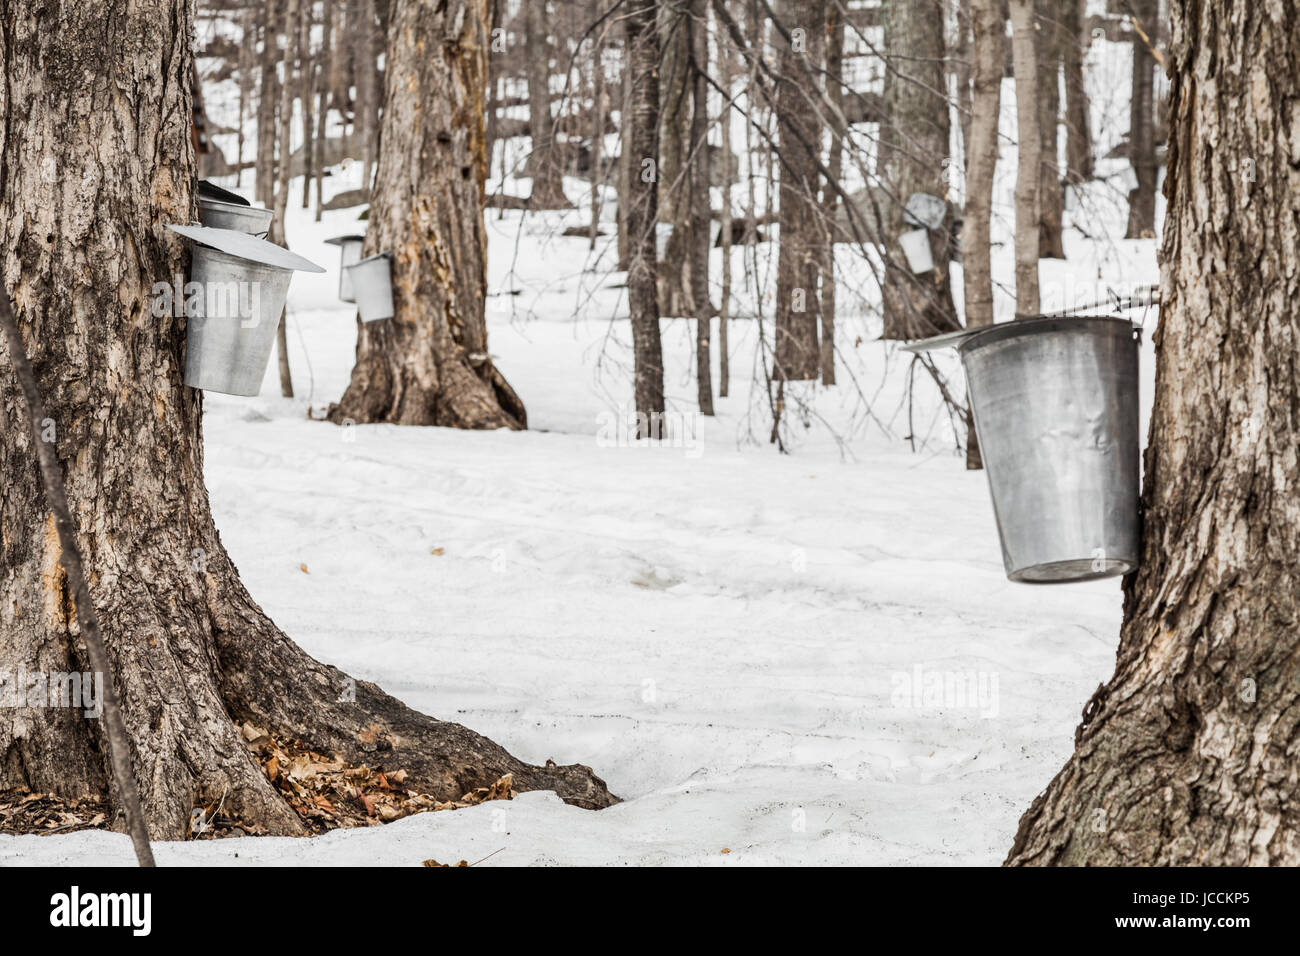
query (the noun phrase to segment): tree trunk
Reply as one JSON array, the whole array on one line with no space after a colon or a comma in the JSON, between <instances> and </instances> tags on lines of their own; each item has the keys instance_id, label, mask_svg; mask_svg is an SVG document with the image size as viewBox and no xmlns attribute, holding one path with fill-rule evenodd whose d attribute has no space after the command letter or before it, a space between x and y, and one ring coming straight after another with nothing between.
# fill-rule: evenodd
<instances>
[{"instance_id":1,"label":"tree trunk","mask_svg":"<svg viewBox=\"0 0 1300 956\"><path fill-rule=\"evenodd\" d=\"M304 163L301 208L308 209L317 160L313 126L313 107L318 65L311 52L311 29L313 25L313 0L304 0L298 23L298 36L297 40L302 117L303 153Z\"/></svg>"},{"instance_id":2,"label":"tree trunk","mask_svg":"<svg viewBox=\"0 0 1300 956\"><path fill-rule=\"evenodd\" d=\"M825 30L824 4L820 1L781 0L779 18L789 38L777 30L773 38L778 51L776 108L780 164L778 178L779 241L775 314L775 350L773 376L777 381L817 379L820 370L818 278L820 271L817 161L820 155L819 97L811 85L821 69Z\"/></svg>"},{"instance_id":3,"label":"tree trunk","mask_svg":"<svg viewBox=\"0 0 1300 956\"><path fill-rule=\"evenodd\" d=\"M885 339L916 339L960 328L952 296L950 280L950 217L929 235L934 268L921 275L911 271L897 236L917 227L904 219L904 204L914 192L947 199L946 165L949 160L949 109L945 71L944 3L940 0L915 0L905 3L889 3L884 10L886 57L889 64L885 92L889 121L884 130L883 177L891 200L884 212L884 240L889 252L882 289Z\"/></svg>"},{"instance_id":4,"label":"tree trunk","mask_svg":"<svg viewBox=\"0 0 1300 956\"><path fill-rule=\"evenodd\" d=\"M571 207L563 192L561 167L554 148L554 124L550 107L550 31L546 0L527 0L524 4L526 17L525 50L529 105L529 125L532 150L528 163L532 184L530 207L534 209L558 209Z\"/></svg>"},{"instance_id":5,"label":"tree trunk","mask_svg":"<svg viewBox=\"0 0 1300 956\"><path fill-rule=\"evenodd\" d=\"M658 215L658 142L659 108L658 71L660 56L655 0L628 0L626 24L629 53L627 67L630 73L630 103L624 149L628 151L628 199L626 220L629 248L628 293L634 353L634 395L639 437L660 436L665 408L659 308L657 298L657 261L655 234Z\"/></svg>"},{"instance_id":6,"label":"tree trunk","mask_svg":"<svg viewBox=\"0 0 1300 956\"><path fill-rule=\"evenodd\" d=\"M1132 83L1129 146L1129 157L1137 179L1137 186L1129 194L1129 215L1126 238L1147 238L1155 236L1155 201L1157 173L1153 116L1154 60L1146 41L1134 29L1132 45ZM1133 0L1133 9L1140 28L1152 37L1156 34L1155 23L1159 0Z\"/></svg>"},{"instance_id":7,"label":"tree trunk","mask_svg":"<svg viewBox=\"0 0 1300 956\"><path fill-rule=\"evenodd\" d=\"M322 45L317 76L318 95L316 117L316 139L318 146L318 153L315 165L316 199L315 221L321 222L323 212L323 184L326 149L328 138L328 115L335 65L333 40L334 22L334 0L323 0L323 16Z\"/></svg>"},{"instance_id":8,"label":"tree trunk","mask_svg":"<svg viewBox=\"0 0 1300 956\"><path fill-rule=\"evenodd\" d=\"M992 199L998 151L998 120L1000 108L1000 93L1005 61L1005 18L1000 0L970 0L973 38L973 69L971 121L967 143L966 202L962 236L962 256L966 318L966 326L971 328L991 325L994 321L990 236ZM968 417L967 468L973 470L983 467L973 418Z\"/></svg>"},{"instance_id":9,"label":"tree trunk","mask_svg":"<svg viewBox=\"0 0 1300 956\"><path fill-rule=\"evenodd\" d=\"M286 0L269 0L262 9L260 28L262 43L258 97L256 161L254 190L257 201L267 208L272 207L274 200L276 125L275 120L278 100L277 65L280 59L277 40L279 17L277 11Z\"/></svg>"},{"instance_id":10,"label":"tree trunk","mask_svg":"<svg viewBox=\"0 0 1300 956\"><path fill-rule=\"evenodd\" d=\"M1073 0L1036 0L1038 87L1038 124L1041 146L1039 196L1039 258L1064 259L1063 238L1063 199L1062 178L1059 157L1060 69L1064 45L1064 37L1059 18L1062 5Z\"/></svg>"},{"instance_id":11,"label":"tree trunk","mask_svg":"<svg viewBox=\"0 0 1300 956\"><path fill-rule=\"evenodd\" d=\"M720 125L722 166L722 200L720 210L721 282L719 313L719 397L727 397L729 393L729 324L732 287L732 181L731 165L733 158L731 127L733 116L731 102L734 74L730 39L718 30L717 53L723 98Z\"/></svg>"},{"instance_id":12,"label":"tree trunk","mask_svg":"<svg viewBox=\"0 0 1300 956\"><path fill-rule=\"evenodd\" d=\"M835 246L837 237L835 226L839 205L839 192L828 184L823 190L822 214L823 247L820 273L820 370L823 384L829 386L836 384L835 363L835 323L836 301ZM835 0L826 4L827 11L826 94L829 105L829 154L827 166L831 180L837 184L841 179L843 167L844 132L843 98L844 88L843 70L845 37L844 18Z\"/></svg>"},{"instance_id":13,"label":"tree trunk","mask_svg":"<svg viewBox=\"0 0 1300 956\"><path fill-rule=\"evenodd\" d=\"M627 271L630 266L630 251L631 245L627 224L627 213L631 200L632 180L634 173L631 169L630 151L631 75L630 65L631 41L625 22L622 63L622 73L620 79L619 136L620 148L617 171L618 180L617 239L618 271Z\"/></svg>"},{"instance_id":14,"label":"tree trunk","mask_svg":"<svg viewBox=\"0 0 1300 956\"><path fill-rule=\"evenodd\" d=\"M691 106L689 176L691 202L690 209L690 235L689 284L696 330L696 369L698 406L702 415L714 415L711 369L711 348L712 310L709 298L708 277L711 218L710 185L710 166L707 139L708 115L707 102L708 38L707 33L708 13L707 0L689 0L687 33L689 42L692 101Z\"/></svg>"},{"instance_id":15,"label":"tree trunk","mask_svg":"<svg viewBox=\"0 0 1300 956\"><path fill-rule=\"evenodd\" d=\"M299 52L296 39L300 37L298 26L300 0L287 0L283 8L284 12L281 28L285 41L283 64L284 75L280 85L280 100L277 122L278 147L277 152L277 170L273 206L274 213L269 236L270 240L287 247L285 228L291 170L290 143L293 97L293 75L295 54ZM278 370L282 397L290 398L294 397L287 343L287 304L280 316L277 331L277 346Z\"/></svg>"},{"instance_id":16,"label":"tree trunk","mask_svg":"<svg viewBox=\"0 0 1300 956\"><path fill-rule=\"evenodd\" d=\"M1036 315L1040 310L1038 265L1039 253L1039 196L1041 141L1038 125L1038 108L1034 13L1034 0L1009 0L1017 108L1018 167L1015 188L1015 245L1016 311L1018 316Z\"/></svg>"},{"instance_id":17,"label":"tree trunk","mask_svg":"<svg viewBox=\"0 0 1300 956\"><path fill-rule=\"evenodd\" d=\"M1171 137L1167 180L1168 215L1162 243L1162 308L1158 332L1155 398L1145 465L1142 565L1125 580L1125 613L1114 675L1086 705L1073 756L1023 817L1007 862L1014 864L1121 865L1300 865L1300 832L1293 817L1300 800L1300 636L1300 513L1295 492L1300 386L1294 367L1300 329L1300 129L1300 73L1275 67L1300 59L1300 20L1254 0L1176 0L1172 5ZM1244 176L1241 157L1253 158L1265 175Z\"/></svg>"},{"instance_id":18,"label":"tree trunk","mask_svg":"<svg viewBox=\"0 0 1300 956\"><path fill-rule=\"evenodd\" d=\"M190 89L192 6L187 0L111 0L91 9L69 4L51 12L3 0L7 39L0 52L7 123L0 127L0 238L10 253L3 270L49 413L94 604L114 671L150 832L157 839L184 839L195 807L223 801L223 811L244 825L283 835L301 834L304 824L275 791L235 725L244 720L357 764L407 770L408 784L445 800L514 772L516 789L555 789L570 802L595 808L612 802L606 788L585 767L524 766L495 744L461 727L417 714L369 683L357 682L352 701L346 675L307 656L274 626L244 589L212 522L203 476L202 395L182 385L184 321L159 308L155 283L169 284L186 269L186 245L163 226L195 219L195 159L190 137ZM0 378L0 511L3 515L0 669L49 675L90 669L59 562L58 540L45 508L19 389L9 373ZM0 789L21 787L81 799L109 799L103 727L71 707L8 710L0 720Z\"/></svg>"},{"instance_id":19,"label":"tree trunk","mask_svg":"<svg viewBox=\"0 0 1300 956\"><path fill-rule=\"evenodd\" d=\"M445 8L441 0L396 0L392 12L386 63L387 88L379 162L363 253L392 253L393 319L359 325L357 355L350 385L331 413L332 420L478 428L525 428L525 407L488 356L485 318L486 244L483 210L486 157L484 150L484 104L486 67L486 0L460 0ZM458 24L460 33L443 35Z\"/></svg>"},{"instance_id":20,"label":"tree trunk","mask_svg":"<svg viewBox=\"0 0 1300 956\"><path fill-rule=\"evenodd\" d=\"M1084 62L1089 36L1085 28L1084 7L1086 0L1062 0L1062 25L1064 46L1063 61L1066 95L1067 157L1067 179L1074 183L1083 183L1093 178L1094 172L1089 100L1084 81Z\"/></svg>"},{"instance_id":21,"label":"tree trunk","mask_svg":"<svg viewBox=\"0 0 1300 956\"><path fill-rule=\"evenodd\" d=\"M676 0L660 4L657 16L661 39L662 65L660 71L659 198L658 221L672 228L659 263L657 276L660 316L694 316L693 296L689 282L690 235L693 206L690 177L691 145L691 101L693 76L690 67L690 50L688 18L681 4L691 0Z\"/></svg>"}]
</instances>

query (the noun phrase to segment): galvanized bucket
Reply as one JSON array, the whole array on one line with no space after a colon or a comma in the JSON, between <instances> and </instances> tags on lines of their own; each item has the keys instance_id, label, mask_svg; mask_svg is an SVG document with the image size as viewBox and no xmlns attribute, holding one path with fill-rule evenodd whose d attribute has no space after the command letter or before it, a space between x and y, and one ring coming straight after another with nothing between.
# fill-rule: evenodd
<instances>
[{"instance_id":1,"label":"galvanized bucket","mask_svg":"<svg viewBox=\"0 0 1300 956\"><path fill-rule=\"evenodd\" d=\"M361 262L364 236L360 235L345 235L326 240L328 244L337 245L340 249L340 275L338 296L341 301L352 303L356 301L350 276L345 267Z\"/></svg>"},{"instance_id":2,"label":"galvanized bucket","mask_svg":"<svg viewBox=\"0 0 1300 956\"><path fill-rule=\"evenodd\" d=\"M923 274L933 271L935 265L930 244L929 232L925 227L903 232L899 236L899 242L904 251L907 263L912 272L916 274Z\"/></svg>"},{"instance_id":3,"label":"galvanized bucket","mask_svg":"<svg viewBox=\"0 0 1300 956\"><path fill-rule=\"evenodd\" d=\"M184 383L191 387L243 396L259 394L294 270L324 272L319 266L281 247L238 231L189 226L168 226L172 230L194 240L189 281L202 287L202 294L187 304L187 344Z\"/></svg>"},{"instance_id":4,"label":"galvanized bucket","mask_svg":"<svg viewBox=\"0 0 1300 956\"><path fill-rule=\"evenodd\" d=\"M273 210L226 202L205 198L199 200L200 212L200 220L205 227L236 230L257 236L265 236L269 231L273 216Z\"/></svg>"},{"instance_id":5,"label":"galvanized bucket","mask_svg":"<svg viewBox=\"0 0 1300 956\"><path fill-rule=\"evenodd\" d=\"M391 318L394 314L391 283L391 256L387 253L380 253L345 267L341 270L350 278L361 321L372 322Z\"/></svg>"},{"instance_id":6,"label":"galvanized bucket","mask_svg":"<svg viewBox=\"0 0 1300 956\"><path fill-rule=\"evenodd\" d=\"M279 319L287 297L292 271L244 259L206 246L195 245L191 261L190 280L204 285L205 293L198 313L188 315L185 384L195 388L243 396L258 395L276 337Z\"/></svg>"},{"instance_id":7,"label":"galvanized bucket","mask_svg":"<svg viewBox=\"0 0 1300 956\"><path fill-rule=\"evenodd\" d=\"M1140 473L1139 445L1138 342L1133 323L1119 317L1084 316L1030 318L946 335L908 347L913 350L955 344L961 356L999 532L1007 576L1014 581L1030 583L1070 582L1120 575L1136 569L1139 559L1138 501Z\"/></svg>"}]
</instances>

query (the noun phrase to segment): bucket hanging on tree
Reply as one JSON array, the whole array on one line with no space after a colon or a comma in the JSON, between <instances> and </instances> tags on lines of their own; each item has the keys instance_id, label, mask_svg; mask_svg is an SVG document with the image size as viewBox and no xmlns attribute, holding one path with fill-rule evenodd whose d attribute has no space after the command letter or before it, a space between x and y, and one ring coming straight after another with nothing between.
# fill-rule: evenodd
<instances>
[{"instance_id":1,"label":"bucket hanging on tree","mask_svg":"<svg viewBox=\"0 0 1300 956\"><path fill-rule=\"evenodd\" d=\"M372 322L392 318L394 314L391 283L391 254L381 253L347 266L342 270L349 278L362 322Z\"/></svg>"},{"instance_id":2,"label":"bucket hanging on tree","mask_svg":"<svg viewBox=\"0 0 1300 956\"><path fill-rule=\"evenodd\" d=\"M293 271L325 272L322 268L280 246L239 231L195 226L172 226L168 228L193 240L189 285L196 293L186 297L187 335L184 383L191 387L243 396L258 395L270 356Z\"/></svg>"},{"instance_id":3,"label":"bucket hanging on tree","mask_svg":"<svg viewBox=\"0 0 1300 956\"><path fill-rule=\"evenodd\" d=\"M325 241L329 244L338 246L340 250L340 275L338 297L341 301L351 303L356 301L347 267L361 261L364 236L354 234L335 237Z\"/></svg>"},{"instance_id":4,"label":"bucket hanging on tree","mask_svg":"<svg viewBox=\"0 0 1300 956\"><path fill-rule=\"evenodd\" d=\"M211 199L201 198L199 202L201 223L205 227L234 230L260 237L267 236L273 217L273 210Z\"/></svg>"},{"instance_id":5,"label":"bucket hanging on tree","mask_svg":"<svg viewBox=\"0 0 1300 956\"><path fill-rule=\"evenodd\" d=\"M955 345L961 357L1009 579L1029 583L1062 583L1124 574L1137 567L1139 556L1138 498L1140 481L1138 386L1138 333L1127 319L1099 316L1030 318L942 335L907 346L913 352Z\"/></svg>"}]
</instances>

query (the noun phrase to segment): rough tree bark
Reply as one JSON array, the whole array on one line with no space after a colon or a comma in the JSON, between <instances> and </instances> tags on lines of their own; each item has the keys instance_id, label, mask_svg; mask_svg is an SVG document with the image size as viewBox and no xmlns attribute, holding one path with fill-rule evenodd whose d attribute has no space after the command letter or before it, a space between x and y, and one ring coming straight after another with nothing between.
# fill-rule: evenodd
<instances>
[{"instance_id":1,"label":"rough tree bark","mask_svg":"<svg viewBox=\"0 0 1300 956\"><path fill-rule=\"evenodd\" d=\"M0 52L0 107L10 121L0 127L0 231L3 271L48 409L96 610L113 664L152 838L183 838L195 806L220 800L234 818L277 834L301 834L303 824L272 787L235 727L243 719L358 763L405 769L418 787L450 798L513 771L516 787L555 789L570 802L596 808L612 801L603 784L584 767L529 767L466 728L417 714L370 683L357 682L354 702L345 698L346 674L310 658L273 625L245 590L213 524L203 477L200 393L182 386L184 319L153 315L153 287L186 270L185 246L163 224L193 219L195 166L190 136L192 5L186 0L108 0L92 8L63 4L55 20L49 9L2 0L6 37ZM41 673L89 670L59 563L59 546L44 503L18 385L9 373L0 376L0 611L0 668ZM72 708L25 708L0 711L0 786L103 799L108 793L102 727Z\"/></svg>"},{"instance_id":2,"label":"rough tree bark","mask_svg":"<svg viewBox=\"0 0 1300 956\"><path fill-rule=\"evenodd\" d=\"M1162 242L1162 313L1158 331L1155 399L1145 466L1142 565L1125 581L1125 616L1114 675L1085 706L1073 756L1022 818L1008 864L1193 865L1300 865L1300 764L1300 630L1300 508L1297 504L1300 388L1300 316L1294 306L1300 292L1300 74L1276 66L1300 59L1300 19L1293 4L1264 4L1251 0L1174 0L1172 7L1171 137L1167 181L1168 216Z\"/></svg>"},{"instance_id":3,"label":"rough tree bark","mask_svg":"<svg viewBox=\"0 0 1300 956\"><path fill-rule=\"evenodd\" d=\"M1157 171L1155 152L1155 127L1153 108L1155 61L1145 39L1134 29L1132 45L1132 77L1129 146L1129 158L1137 179L1137 185L1129 194L1129 215L1126 238L1154 238ZM1140 29L1150 36L1156 36L1155 23L1159 0L1132 0L1132 8Z\"/></svg>"},{"instance_id":4,"label":"rough tree bark","mask_svg":"<svg viewBox=\"0 0 1300 956\"><path fill-rule=\"evenodd\" d=\"M947 199L946 166L950 156L949 109L945 71L944 0L912 0L906 3L888 3L884 12L887 71L884 93L890 122L882 128L884 168L883 175L891 200L884 212L884 238L890 253L882 284L884 339L915 339L960 328L949 279L951 215L929 236L934 268L926 274L912 273L897 236L915 227L904 220L904 204L913 193L923 193Z\"/></svg>"},{"instance_id":5,"label":"rough tree bark","mask_svg":"<svg viewBox=\"0 0 1300 956\"><path fill-rule=\"evenodd\" d=\"M1034 17L1034 0L1009 0L1017 111L1018 168L1015 189L1015 250L1016 312L1020 317L1039 313L1039 194L1041 143L1038 121L1036 51Z\"/></svg>"},{"instance_id":6,"label":"rough tree bark","mask_svg":"<svg viewBox=\"0 0 1300 956\"><path fill-rule=\"evenodd\" d=\"M820 262L817 162L821 138L819 98L810 81L820 72L825 33L824 7L822 1L782 0L778 10L783 33L778 30L773 36L778 52L775 106L779 148L778 198L779 236L773 380L816 380L820 369L818 281Z\"/></svg>"},{"instance_id":7,"label":"rough tree bark","mask_svg":"<svg viewBox=\"0 0 1300 956\"><path fill-rule=\"evenodd\" d=\"M300 0L285 0L280 30L285 40L284 54L282 60L284 74L279 86L280 96L277 119L277 159L272 208L274 213L269 234L270 240L287 247L285 227L290 179L292 170L290 145L294 81L293 73L296 54L300 53L297 44ZM287 341L287 304L279 318L276 341L277 364L282 397L290 398L294 396Z\"/></svg>"},{"instance_id":8,"label":"rough tree bark","mask_svg":"<svg viewBox=\"0 0 1300 956\"><path fill-rule=\"evenodd\" d=\"M708 13L707 0L689 0L687 30L690 57L691 97L690 147L688 181L690 197L688 279L695 325L697 400L701 415L714 415L711 368L711 335L713 310L709 298L708 277L711 218L710 185L710 165L707 138L708 117L707 102L708 38L707 33Z\"/></svg>"},{"instance_id":9,"label":"rough tree bark","mask_svg":"<svg viewBox=\"0 0 1300 956\"><path fill-rule=\"evenodd\" d=\"M723 31L717 30L717 53L721 85L723 92L722 113L719 124L720 128L722 166L721 173L722 197L720 212L721 281L719 311L719 397L727 397L729 393L729 327L732 287L732 193L733 181L731 169L733 158L731 127L733 116L730 100L735 72L730 38Z\"/></svg>"},{"instance_id":10,"label":"rough tree bark","mask_svg":"<svg viewBox=\"0 0 1300 956\"><path fill-rule=\"evenodd\" d=\"M485 177L484 112L487 37L485 0L460 0L448 6L436 0L397 0L392 7L386 63L387 87L379 161L364 250L365 254L392 253L393 319L359 324L357 355L350 384L331 414L331 420L480 428L525 428L525 407L488 356L485 318L486 244L483 209Z\"/></svg>"},{"instance_id":11,"label":"rough tree bark","mask_svg":"<svg viewBox=\"0 0 1300 956\"><path fill-rule=\"evenodd\" d=\"M845 34L844 17L836 0L826 3L826 25L827 37L825 73L826 97L828 102L829 150L827 169L833 182L840 181L843 169L845 118L843 113L844 81L843 77ZM836 222L839 206L839 192L828 186L823 189L822 205L823 229L822 263L820 271L820 368L823 385L836 385L835 364L835 321L836 305L835 266Z\"/></svg>"},{"instance_id":12,"label":"rough tree bark","mask_svg":"<svg viewBox=\"0 0 1300 956\"><path fill-rule=\"evenodd\" d=\"M524 4L525 20L525 53L529 106L529 129L532 147L527 167L532 179L530 207L536 209L560 209L572 206L563 193L562 182L563 171L554 147L554 123L551 112L550 75L550 26L545 0L527 0Z\"/></svg>"},{"instance_id":13,"label":"rough tree bark","mask_svg":"<svg viewBox=\"0 0 1300 956\"><path fill-rule=\"evenodd\" d=\"M625 19L630 79L629 105L623 149L627 152L627 208L625 221L629 248L628 294L634 358L634 398L639 438L660 436L665 408L660 320L656 286L657 260L655 240L658 200L658 140L659 110L658 69L660 57L655 0L629 0Z\"/></svg>"},{"instance_id":14,"label":"rough tree bark","mask_svg":"<svg viewBox=\"0 0 1300 956\"><path fill-rule=\"evenodd\" d=\"M659 72L659 167L658 222L672 227L660 257L657 279L660 316L689 317L694 315L692 294L689 281L690 229L693 201L690 178L692 108L692 74L690 69L689 0L670 0L659 5L657 16L661 50L661 66Z\"/></svg>"},{"instance_id":15,"label":"rough tree bark","mask_svg":"<svg viewBox=\"0 0 1300 956\"><path fill-rule=\"evenodd\" d=\"M1038 71L1038 125L1040 137L1039 226L1039 258L1064 259L1063 236L1064 201L1059 153L1060 87L1060 71L1064 48L1064 37L1060 17L1062 5L1072 0L1036 0L1037 40L1036 56Z\"/></svg>"},{"instance_id":16,"label":"rough tree bark","mask_svg":"<svg viewBox=\"0 0 1300 956\"><path fill-rule=\"evenodd\" d=\"M994 318L990 236L993 187L998 153L998 120L1000 108L1000 92L1005 60L1005 18L1000 0L969 0L973 41L973 68L971 118L967 142L966 201L962 237L962 255L966 327L979 327L993 324ZM982 466L977 433L971 418L968 422L967 467L974 470Z\"/></svg>"},{"instance_id":17,"label":"rough tree bark","mask_svg":"<svg viewBox=\"0 0 1300 956\"><path fill-rule=\"evenodd\" d=\"M1074 183L1082 183L1092 179L1094 172L1089 100L1084 81L1084 59L1090 36L1085 28L1084 8L1086 0L1063 0L1062 17L1062 29L1064 33L1063 66L1066 96L1067 156L1067 179Z\"/></svg>"}]
</instances>

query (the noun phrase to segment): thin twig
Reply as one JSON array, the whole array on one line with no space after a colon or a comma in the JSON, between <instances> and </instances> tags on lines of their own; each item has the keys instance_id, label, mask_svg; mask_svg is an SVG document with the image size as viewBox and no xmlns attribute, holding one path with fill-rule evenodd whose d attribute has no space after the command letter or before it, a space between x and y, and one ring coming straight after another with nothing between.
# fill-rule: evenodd
<instances>
[{"instance_id":1,"label":"thin twig","mask_svg":"<svg viewBox=\"0 0 1300 956\"><path fill-rule=\"evenodd\" d=\"M103 716L106 725L113 779L139 865L143 867L155 867L135 780L130 768L128 738L120 709L110 664L84 574L81 555L76 539L76 527L71 516L62 472L52 442L43 441L41 432L47 414L21 337L7 289L0 282L0 323L9 349L11 361L27 403L43 485L60 541L60 561L66 573L81 633L94 671L103 676Z\"/></svg>"}]
</instances>

